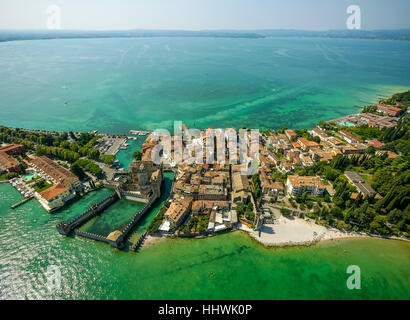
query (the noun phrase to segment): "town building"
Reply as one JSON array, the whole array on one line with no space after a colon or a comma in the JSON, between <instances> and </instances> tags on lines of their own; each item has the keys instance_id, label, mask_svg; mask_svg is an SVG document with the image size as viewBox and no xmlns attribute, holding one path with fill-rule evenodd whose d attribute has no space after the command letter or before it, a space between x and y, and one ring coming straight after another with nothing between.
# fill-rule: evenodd
<instances>
[{"instance_id":1,"label":"town building","mask_svg":"<svg viewBox=\"0 0 410 320\"><path fill-rule=\"evenodd\" d=\"M20 154L25 151L25 147L22 145L18 144L7 144L9 145L1 146L0 149L0 172L19 172L21 169L19 162L14 158L11 156L14 155Z\"/></svg>"},{"instance_id":2,"label":"town building","mask_svg":"<svg viewBox=\"0 0 410 320\"><path fill-rule=\"evenodd\" d=\"M310 133L313 135L311 136L318 137L322 140L327 140L329 137L324 131L318 128L314 128Z\"/></svg>"},{"instance_id":3,"label":"town building","mask_svg":"<svg viewBox=\"0 0 410 320\"><path fill-rule=\"evenodd\" d=\"M15 155L23 153L25 150L25 149L24 145L18 144L10 144L0 147L0 152L4 152L8 154L9 155Z\"/></svg>"},{"instance_id":4,"label":"town building","mask_svg":"<svg viewBox=\"0 0 410 320\"><path fill-rule=\"evenodd\" d=\"M322 196L326 190L326 189L321 180L320 177L304 176L292 175L288 176L286 184L288 194L293 195L293 196L307 192L308 195L317 196Z\"/></svg>"},{"instance_id":5,"label":"town building","mask_svg":"<svg viewBox=\"0 0 410 320\"><path fill-rule=\"evenodd\" d=\"M286 136L289 140L290 141L295 141L297 139L297 135L294 130L292 130L288 129L290 130L285 130L285 134Z\"/></svg>"},{"instance_id":6,"label":"town building","mask_svg":"<svg viewBox=\"0 0 410 320\"><path fill-rule=\"evenodd\" d=\"M366 143L370 146L374 146L372 147L378 148L382 147L384 145L383 143L376 139L371 139L373 140L370 140Z\"/></svg>"},{"instance_id":7,"label":"town building","mask_svg":"<svg viewBox=\"0 0 410 320\"><path fill-rule=\"evenodd\" d=\"M260 175L259 175L261 183L262 193L268 196L284 196L284 188L283 183L279 182L274 182L272 178L270 176L271 171L268 167L263 167L259 169L259 171Z\"/></svg>"},{"instance_id":8,"label":"town building","mask_svg":"<svg viewBox=\"0 0 410 320\"><path fill-rule=\"evenodd\" d=\"M20 165L18 161L11 156L6 153L7 152L1 152L0 150L0 173L3 172L16 172L16 173L20 171Z\"/></svg>"},{"instance_id":9,"label":"town building","mask_svg":"<svg viewBox=\"0 0 410 320\"><path fill-rule=\"evenodd\" d=\"M194 194L194 199L197 200L226 200L228 199L228 195L227 190L225 187L218 185L210 185L200 184L198 192L195 196Z\"/></svg>"},{"instance_id":10,"label":"town building","mask_svg":"<svg viewBox=\"0 0 410 320\"><path fill-rule=\"evenodd\" d=\"M180 199L176 200L174 199L170 205L170 206L164 215L166 219L170 224L169 226L174 228L180 226L185 219L189 214L191 205L193 203L189 200L185 199Z\"/></svg>"},{"instance_id":11,"label":"town building","mask_svg":"<svg viewBox=\"0 0 410 320\"><path fill-rule=\"evenodd\" d=\"M362 140L356 136L345 130L340 130L338 133L343 139L349 143L355 143L362 142Z\"/></svg>"},{"instance_id":12,"label":"town building","mask_svg":"<svg viewBox=\"0 0 410 320\"><path fill-rule=\"evenodd\" d=\"M225 211L229 211L230 207L229 205L229 201L223 201L203 200L193 201L191 210L193 215L197 216L199 215L203 215L210 214L212 210L216 211L220 210Z\"/></svg>"},{"instance_id":13,"label":"town building","mask_svg":"<svg viewBox=\"0 0 410 320\"><path fill-rule=\"evenodd\" d=\"M352 184L358 189L359 193L363 194L364 196L368 196L372 195L376 193L371 187L371 186L366 183L363 178L361 178L359 174L355 172L347 171L344 173L347 178L351 184Z\"/></svg>"},{"instance_id":14,"label":"town building","mask_svg":"<svg viewBox=\"0 0 410 320\"><path fill-rule=\"evenodd\" d=\"M249 185L249 183L246 175L243 175L239 172L235 172L232 176L232 202L236 203L237 202L242 202L246 203L250 200L251 196Z\"/></svg>"},{"instance_id":15,"label":"town building","mask_svg":"<svg viewBox=\"0 0 410 320\"><path fill-rule=\"evenodd\" d=\"M402 109L391 105L379 104L377 104L377 111L381 113L386 114L393 117L399 117L402 113Z\"/></svg>"},{"instance_id":16,"label":"town building","mask_svg":"<svg viewBox=\"0 0 410 320\"><path fill-rule=\"evenodd\" d=\"M300 144L303 150L308 150L310 148L314 147L318 147L319 145L319 144L313 141L310 141L305 138L301 137L302 138L299 138L297 142Z\"/></svg>"},{"instance_id":17,"label":"town building","mask_svg":"<svg viewBox=\"0 0 410 320\"><path fill-rule=\"evenodd\" d=\"M325 141L328 143L332 146L335 147L342 145L343 145L343 142L340 140L334 137L330 137Z\"/></svg>"},{"instance_id":18,"label":"town building","mask_svg":"<svg viewBox=\"0 0 410 320\"><path fill-rule=\"evenodd\" d=\"M387 154L389 159L394 159L398 157L398 156L399 155L394 152L387 150L377 150L375 154L379 156L383 156L383 155Z\"/></svg>"}]
</instances>

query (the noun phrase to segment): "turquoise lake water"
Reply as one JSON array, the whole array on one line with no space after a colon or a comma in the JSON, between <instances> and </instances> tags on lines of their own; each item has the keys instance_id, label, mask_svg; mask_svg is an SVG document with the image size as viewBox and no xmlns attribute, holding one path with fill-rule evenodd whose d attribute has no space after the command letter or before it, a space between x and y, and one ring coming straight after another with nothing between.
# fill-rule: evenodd
<instances>
[{"instance_id":1,"label":"turquoise lake water","mask_svg":"<svg viewBox=\"0 0 410 320\"><path fill-rule=\"evenodd\" d=\"M32 200L14 210L9 208L23 197L9 184L0 184L0 299L410 299L410 243L390 240L366 239L324 242L316 246L280 249L266 249L245 234L237 232L206 239L169 239L136 253L119 251L105 244L77 237L65 237L58 234L55 225L62 220L73 218L93 203L106 197L111 191L105 189L91 193L81 200L54 214L47 213L36 200ZM361 290L349 290L346 285L347 276L346 270L349 265L358 265L361 270ZM61 274L61 287L50 292L47 287L47 268L51 265L59 267ZM149 221L158 209L159 203L148 216ZM150 222L142 221L141 227L145 228ZM138 228L137 235L144 231Z\"/></svg>"},{"instance_id":2,"label":"turquoise lake water","mask_svg":"<svg viewBox=\"0 0 410 320\"><path fill-rule=\"evenodd\" d=\"M349 39L272 38L256 39L176 38L114 39L74 39L39 41L17 41L0 43L0 124L18 127L63 130L97 130L114 133L127 133L129 129L171 128L173 120L182 120L194 128L220 127L278 127L282 125L297 128L314 126L320 119L329 119L355 112L362 106L376 101L379 97L410 88L410 41L353 40Z\"/></svg>"}]
</instances>

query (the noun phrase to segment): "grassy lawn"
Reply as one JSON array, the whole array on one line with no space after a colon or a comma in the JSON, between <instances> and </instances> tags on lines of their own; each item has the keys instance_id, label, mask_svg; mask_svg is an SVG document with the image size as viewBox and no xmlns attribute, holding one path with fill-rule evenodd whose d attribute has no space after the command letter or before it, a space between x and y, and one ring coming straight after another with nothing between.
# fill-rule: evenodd
<instances>
[{"instance_id":1,"label":"grassy lawn","mask_svg":"<svg viewBox=\"0 0 410 320\"><path fill-rule=\"evenodd\" d=\"M360 175L367 184L371 185L373 182L373 176L369 174L360 174Z\"/></svg>"},{"instance_id":2,"label":"grassy lawn","mask_svg":"<svg viewBox=\"0 0 410 320\"><path fill-rule=\"evenodd\" d=\"M0 181L3 180L7 180L7 174L4 174L0 175Z\"/></svg>"},{"instance_id":3,"label":"grassy lawn","mask_svg":"<svg viewBox=\"0 0 410 320\"><path fill-rule=\"evenodd\" d=\"M44 191L52 186L53 185L45 181L42 185L41 187L37 186L34 186L35 191L37 191L39 193L43 191Z\"/></svg>"}]
</instances>

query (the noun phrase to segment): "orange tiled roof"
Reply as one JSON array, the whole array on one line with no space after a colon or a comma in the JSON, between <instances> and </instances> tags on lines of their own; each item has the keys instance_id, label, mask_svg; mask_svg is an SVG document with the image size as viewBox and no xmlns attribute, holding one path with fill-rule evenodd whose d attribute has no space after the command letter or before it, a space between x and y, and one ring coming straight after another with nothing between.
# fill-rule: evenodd
<instances>
[{"instance_id":1,"label":"orange tiled roof","mask_svg":"<svg viewBox=\"0 0 410 320\"><path fill-rule=\"evenodd\" d=\"M55 185L40 193L40 194L45 200L49 201L55 198L61 194L69 190L66 188L61 184L57 184Z\"/></svg>"},{"instance_id":2,"label":"orange tiled roof","mask_svg":"<svg viewBox=\"0 0 410 320\"><path fill-rule=\"evenodd\" d=\"M319 144L313 141L310 141L305 138L302 137L298 139L298 141L299 143L304 145L308 147L314 147L319 145Z\"/></svg>"},{"instance_id":3,"label":"orange tiled roof","mask_svg":"<svg viewBox=\"0 0 410 320\"><path fill-rule=\"evenodd\" d=\"M325 188L320 178L315 176L304 176L290 175L292 176L288 176L288 178L293 187L301 187L314 186L320 188Z\"/></svg>"},{"instance_id":4,"label":"orange tiled roof","mask_svg":"<svg viewBox=\"0 0 410 320\"><path fill-rule=\"evenodd\" d=\"M7 154L6 152L2 151L0 151L0 165L4 167L7 171L18 171L19 169L19 162L15 159Z\"/></svg>"}]
</instances>

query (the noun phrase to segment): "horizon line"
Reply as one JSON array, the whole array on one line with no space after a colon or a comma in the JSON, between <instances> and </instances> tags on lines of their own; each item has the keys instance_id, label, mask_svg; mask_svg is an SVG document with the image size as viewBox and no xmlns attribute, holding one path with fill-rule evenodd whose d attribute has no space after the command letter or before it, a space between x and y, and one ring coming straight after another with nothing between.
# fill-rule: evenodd
<instances>
[{"instance_id":1,"label":"horizon line","mask_svg":"<svg viewBox=\"0 0 410 320\"><path fill-rule=\"evenodd\" d=\"M326 29L314 30L304 29L270 28L260 29L262 28L254 29L147 29L143 28L125 29L1 29L0 27L0 31L11 31L15 32L32 31L38 31L45 32L43 31L56 32L72 31L81 32L116 32L139 31L174 31L197 32L216 32L220 31L229 32L247 32L270 31L286 31L309 32L323 32L336 31L357 32L392 31L410 31L410 27L406 28L392 28L382 29L384 28L376 29L354 29L356 30L348 29Z\"/></svg>"}]
</instances>

